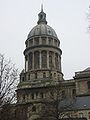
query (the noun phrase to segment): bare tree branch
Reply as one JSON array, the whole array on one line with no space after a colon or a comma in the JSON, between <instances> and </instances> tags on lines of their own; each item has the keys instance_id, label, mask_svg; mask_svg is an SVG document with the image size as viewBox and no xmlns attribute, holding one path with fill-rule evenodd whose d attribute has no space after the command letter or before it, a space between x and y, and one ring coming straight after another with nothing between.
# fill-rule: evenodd
<instances>
[{"instance_id":1,"label":"bare tree branch","mask_svg":"<svg viewBox=\"0 0 90 120\"><path fill-rule=\"evenodd\" d=\"M16 69L15 64L12 63L11 60L9 60L5 59L5 56L1 54L0 55L0 108L3 108L1 107L7 103L11 103L14 99L16 94L15 91L17 85L19 80L18 71L18 69Z\"/></svg>"}]
</instances>

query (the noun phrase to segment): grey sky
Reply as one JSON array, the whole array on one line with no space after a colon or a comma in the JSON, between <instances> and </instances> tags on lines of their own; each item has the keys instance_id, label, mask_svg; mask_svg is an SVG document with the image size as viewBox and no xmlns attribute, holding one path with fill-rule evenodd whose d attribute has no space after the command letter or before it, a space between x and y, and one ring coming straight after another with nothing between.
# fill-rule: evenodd
<instances>
[{"instance_id":1,"label":"grey sky","mask_svg":"<svg viewBox=\"0 0 90 120\"><path fill-rule=\"evenodd\" d=\"M23 52L25 48L25 41L29 32L37 23L38 18L38 14L40 11L40 6L43 2L44 9L44 13L45 12L47 16L48 25L50 25L56 32L61 43L62 55L62 70L64 74L64 78L67 79L71 78L74 76L74 72L81 70L83 70L90 66L90 38L88 33L87 32L88 22L87 17L88 7L90 4L90 0L0 0L0 53L4 53L8 58L9 56L12 60L20 70L24 68L24 59Z\"/></svg>"}]
</instances>

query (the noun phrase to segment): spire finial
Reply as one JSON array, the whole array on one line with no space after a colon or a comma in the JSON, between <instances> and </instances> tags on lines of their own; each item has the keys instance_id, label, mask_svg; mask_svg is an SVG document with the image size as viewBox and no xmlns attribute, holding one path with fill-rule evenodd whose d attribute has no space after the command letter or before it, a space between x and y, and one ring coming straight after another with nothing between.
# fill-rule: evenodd
<instances>
[{"instance_id":1,"label":"spire finial","mask_svg":"<svg viewBox=\"0 0 90 120\"><path fill-rule=\"evenodd\" d=\"M41 4L41 12L43 12L43 4Z\"/></svg>"}]
</instances>

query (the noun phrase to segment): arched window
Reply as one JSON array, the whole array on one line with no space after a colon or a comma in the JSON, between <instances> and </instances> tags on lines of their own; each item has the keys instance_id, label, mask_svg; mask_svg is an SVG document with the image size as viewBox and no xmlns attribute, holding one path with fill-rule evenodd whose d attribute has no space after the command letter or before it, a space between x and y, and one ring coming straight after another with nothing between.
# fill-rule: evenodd
<instances>
[{"instance_id":1,"label":"arched window","mask_svg":"<svg viewBox=\"0 0 90 120\"><path fill-rule=\"evenodd\" d=\"M61 71L61 63L60 65L61 61L61 58L59 54L58 58L59 57L58 65L58 69Z\"/></svg>"},{"instance_id":2,"label":"arched window","mask_svg":"<svg viewBox=\"0 0 90 120\"><path fill-rule=\"evenodd\" d=\"M34 98L34 94L32 92L31 97L33 100Z\"/></svg>"},{"instance_id":3,"label":"arched window","mask_svg":"<svg viewBox=\"0 0 90 120\"><path fill-rule=\"evenodd\" d=\"M35 73L35 79L37 79L37 73Z\"/></svg>"},{"instance_id":4,"label":"arched window","mask_svg":"<svg viewBox=\"0 0 90 120\"><path fill-rule=\"evenodd\" d=\"M28 74L28 80L30 80L30 74Z\"/></svg>"},{"instance_id":5,"label":"arched window","mask_svg":"<svg viewBox=\"0 0 90 120\"><path fill-rule=\"evenodd\" d=\"M24 75L22 78L22 81L25 81Z\"/></svg>"},{"instance_id":6,"label":"arched window","mask_svg":"<svg viewBox=\"0 0 90 120\"><path fill-rule=\"evenodd\" d=\"M23 95L23 101L25 101L25 95Z\"/></svg>"},{"instance_id":7,"label":"arched window","mask_svg":"<svg viewBox=\"0 0 90 120\"><path fill-rule=\"evenodd\" d=\"M46 78L46 73L44 71L43 76L43 78Z\"/></svg>"},{"instance_id":8,"label":"arched window","mask_svg":"<svg viewBox=\"0 0 90 120\"><path fill-rule=\"evenodd\" d=\"M52 74L50 70L49 73L49 78L52 79Z\"/></svg>"},{"instance_id":9,"label":"arched window","mask_svg":"<svg viewBox=\"0 0 90 120\"><path fill-rule=\"evenodd\" d=\"M35 69L39 68L40 56L39 50L38 52L37 50L34 54L34 67Z\"/></svg>"},{"instance_id":10,"label":"arched window","mask_svg":"<svg viewBox=\"0 0 90 120\"><path fill-rule=\"evenodd\" d=\"M40 95L42 99L44 96L44 95L41 91Z\"/></svg>"},{"instance_id":11,"label":"arched window","mask_svg":"<svg viewBox=\"0 0 90 120\"><path fill-rule=\"evenodd\" d=\"M32 69L32 65L33 59L33 54L31 53L30 52L29 56L30 68L31 69Z\"/></svg>"},{"instance_id":12,"label":"arched window","mask_svg":"<svg viewBox=\"0 0 90 120\"><path fill-rule=\"evenodd\" d=\"M72 95L75 96L76 94L76 89L73 89L72 91Z\"/></svg>"},{"instance_id":13,"label":"arched window","mask_svg":"<svg viewBox=\"0 0 90 120\"><path fill-rule=\"evenodd\" d=\"M55 64L57 70L59 68L58 61L58 54L56 52L55 57Z\"/></svg>"},{"instance_id":14,"label":"arched window","mask_svg":"<svg viewBox=\"0 0 90 120\"><path fill-rule=\"evenodd\" d=\"M32 112L36 112L36 106L33 106L32 108Z\"/></svg>"},{"instance_id":15,"label":"arched window","mask_svg":"<svg viewBox=\"0 0 90 120\"><path fill-rule=\"evenodd\" d=\"M60 75L58 75L58 80L60 80Z\"/></svg>"},{"instance_id":16,"label":"arched window","mask_svg":"<svg viewBox=\"0 0 90 120\"><path fill-rule=\"evenodd\" d=\"M42 51L41 55L42 53L42 68L47 68L47 52L46 51Z\"/></svg>"},{"instance_id":17,"label":"arched window","mask_svg":"<svg viewBox=\"0 0 90 120\"><path fill-rule=\"evenodd\" d=\"M52 68L52 52L49 52L49 67Z\"/></svg>"}]
</instances>

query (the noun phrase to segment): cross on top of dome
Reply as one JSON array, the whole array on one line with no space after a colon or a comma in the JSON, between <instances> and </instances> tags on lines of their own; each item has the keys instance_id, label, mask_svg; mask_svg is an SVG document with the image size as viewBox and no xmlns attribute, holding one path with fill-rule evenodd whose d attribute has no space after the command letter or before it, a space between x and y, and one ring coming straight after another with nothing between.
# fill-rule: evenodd
<instances>
[{"instance_id":1,"label":"cross on top of dome","mask_svg":"<svg viewBox=\"0 0 90 120\"><path fill-rule=\"evenodd\" d=\"M41 6L41 11L38 15L39 19L37 23L39 24L44 23L42 24L47 24L46 17L46 15L43 11L43 3Z\"/></svg>"}]
</instances>

